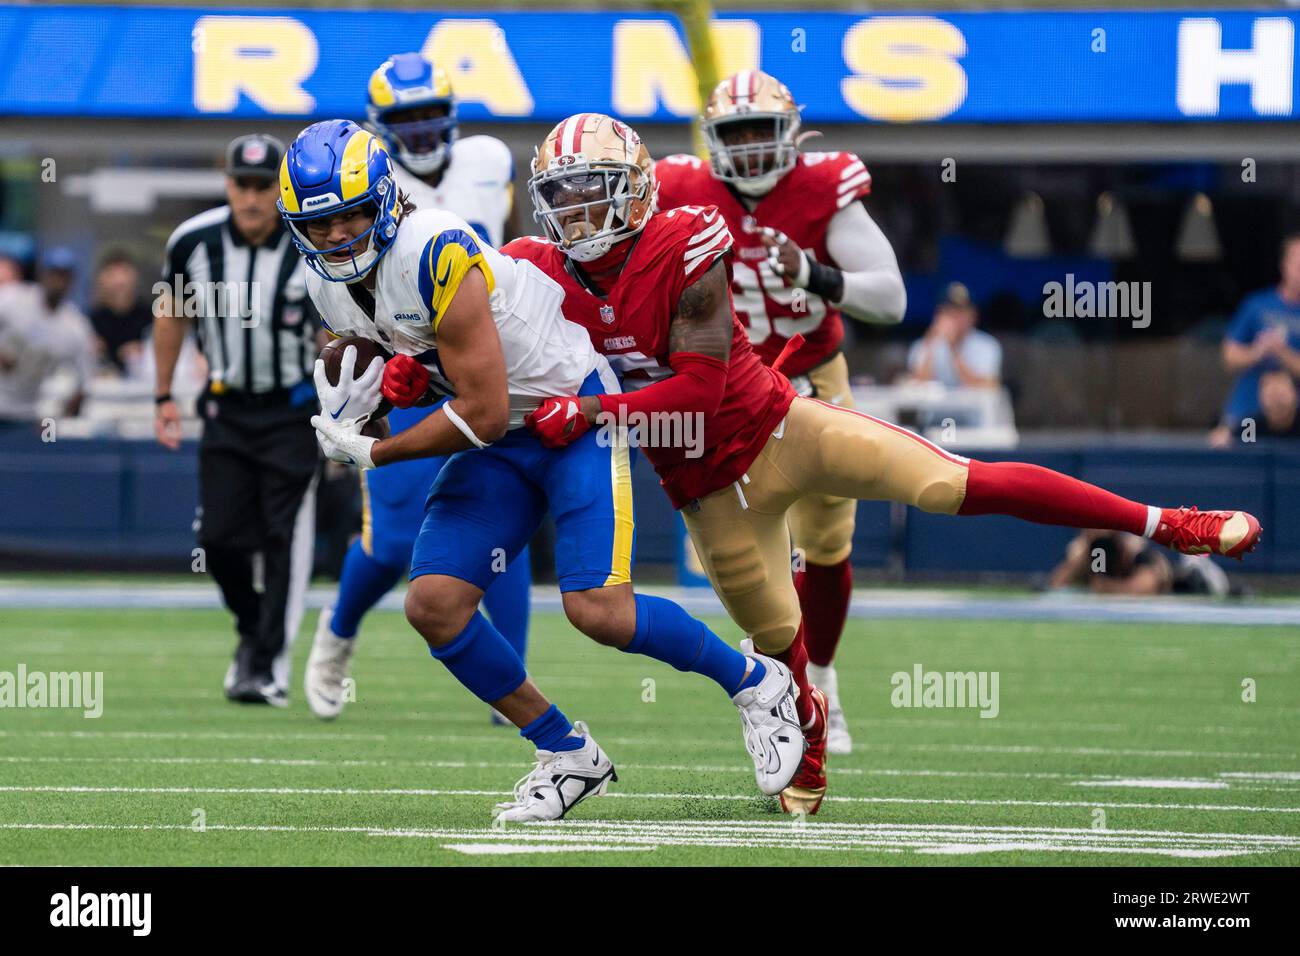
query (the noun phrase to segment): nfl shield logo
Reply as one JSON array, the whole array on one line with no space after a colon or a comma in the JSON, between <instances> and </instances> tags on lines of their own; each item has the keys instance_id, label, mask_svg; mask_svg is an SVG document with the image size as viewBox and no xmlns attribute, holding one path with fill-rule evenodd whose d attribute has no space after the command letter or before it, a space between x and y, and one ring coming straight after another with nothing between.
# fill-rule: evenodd
<instances>
[{"instance_id":1,"label":"nfl shield logo","mask_svg":"<svg viewBox=\"0 0 1300 956\"><path fill-rule=\"evenodd\" d=\"M758 227L757 222L754 216L750 215L745 215L742 220L742 228L744 232L749 233L757 232Z\"/></svg>"},{"instance_id":2,"label":"nfl shield logo","mask_svg":"<svg viewBox=\"0 0 1300 956\"><path fill-rule=\"evenodd\" d=\"M615 316L614 310L612 306L605 304L600 307L600 317L605 324L611 324L614 322Z\"/></svg>"}]
</instances>

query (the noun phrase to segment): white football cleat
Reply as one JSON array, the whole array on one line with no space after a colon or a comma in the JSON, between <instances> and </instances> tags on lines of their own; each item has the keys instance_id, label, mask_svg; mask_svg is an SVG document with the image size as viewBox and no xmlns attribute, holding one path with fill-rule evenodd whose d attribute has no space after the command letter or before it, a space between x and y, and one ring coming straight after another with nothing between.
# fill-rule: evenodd
<instances>
[{"instance_id":1,"label":"white football cleat","mask_svg":"<svg viewBox=\"0 0 1300 956\"><path fill-rule=\"evenodd\" d=\"M523 822L561 819L577 804L589 797L603 795L611 781L618 781L614 765L590 734L585 723L578 721L573 724L575 732L586 741L578 750L556 752L537 750L537 765L515 785L514 800L497 804L494 822Z\"/></svg>"},{"instance_id":2,"label":"white football cleat","mask_svg":"<svg viewBox=\"0 0 1300 956\"><path fill-rule=\"evenodd\" d=\"M852 740L844 713L838 696L837 675L833 664L824 667L810 663L806 666L810 682L825 693L828 704L828 731L827 750L829 754L846 755L852 753Z\"/></svg>"},{"instance_id":3,"label":"white football cleat","mask_svg":"<svg viewBox=\"0 0 1300 956\"><path fill-rule=\"evenodd\" d=\"M746 638L741 644L742 653L765 667L766 673L757 686L742 690L731 698L739 709L746 750L754 761L756 782L761 792L768 795L776 795L786 788L797 773L806 745L799 723L795 706L798 690L787 667L774 659L754 653L752 642Z\"/></svg>"},{"instance_id":4,"label":"white football cleat","mask_svg":"<svg viewBox=\"0 0 1300 956\"><path fill-rule=\"evenodd\" d=\"M331 630L332 608L327 607L322 610L315 633L313 645L306 666L304 683L305 693L311 711L321 719L335 719L344 707L344 682L349 672L350 662L357 640L336 637Z\"/></svg>"}]
</instances>

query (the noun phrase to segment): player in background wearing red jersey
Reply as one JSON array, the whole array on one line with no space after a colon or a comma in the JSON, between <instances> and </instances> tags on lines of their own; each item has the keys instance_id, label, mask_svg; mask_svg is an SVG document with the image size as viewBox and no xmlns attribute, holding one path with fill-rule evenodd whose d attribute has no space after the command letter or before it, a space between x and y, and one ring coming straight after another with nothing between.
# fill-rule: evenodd
<instances>
[{"instance_id":1,"label":"player in background wearing red jersey","mask_svg":"<svg viewBox=\"0 0 1300 956\"><path fill-rule=\"evenodd\" d=\"M786 377L760 361L733 309L727 264L733 238L715 207L681 207L651 214L656 187L651 157L634 130L604 115L587 113L569 117L548 134L536 156L528 189L550 240L517 240L502 251L533 262L564 289L563 315L582 326L623 379L625 393L548 398L524 421L546 446L563 446L580 438L595 424L617 428L637 423L641 446L683 519L711 582L732 618L760 651L787 664L799 685L798 714L808 744L799 772L780 797L787 812L815 813L824 798L827 714L825 695L809 683L799 604L791 573L787 513L796 502L811 495L898 501L930 512L965 515L1002 514L1046 524L1131 531L1186 553L1212 552L1237 557L1256 546L1259 522L1245 512L1163 509L1134 502L1063 474L1022 463L987 463L955 456L898 426L818 400L796 396ZM698 442L656 444L665 424L691 415L703 420Z\"/></svg>"},{"instance_id":2,"label":"player in background wearing red jersey","mask_svg":"<svg viewBox=\"0 0 1300 956\"><path fill-rule=\"evenodd\" d=\"M747 328L751 344L765 364L774 364L795 334L805 342L785 358L782 367L798 394L843 407L854 408L847 364L840 347L844 334L841 312L864 322L889 325L902 321L906 304L905 288L892 247L861 201L871 190L871 175L858 157L846 152L800 152L800 111L786 86L767 73L748 69L721 81L708 99L701 124L711 161L691 155L672 155L656 162L660 209L689 205L715 205L725 218L734 241L732 288L737 316ZM828 753L851 753L851 737L839 698L833 660L846 620L853 586L850 557L857 502L850 498L809 494L790 507L788 519L796 557L795 584L799 596L812 683L825 693L829 704Z\"/></svg>"}]
</instances>

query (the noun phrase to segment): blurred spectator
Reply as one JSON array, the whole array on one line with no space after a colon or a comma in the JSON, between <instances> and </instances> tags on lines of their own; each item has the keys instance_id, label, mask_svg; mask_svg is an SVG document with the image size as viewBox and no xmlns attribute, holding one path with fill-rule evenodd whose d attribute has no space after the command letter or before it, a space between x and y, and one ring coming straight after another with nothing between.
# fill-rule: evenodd
<instances>
[{"instance_id":1,"label":"blurred spectator","mask_svg":"<svg viewBox=\"0 0 1300 956\"><path fill-rule=\"evenodd\" d=\"M1257 434L1262 437L1287 438L1300 438L1300 404L1295 380L1290 373L1282 370L1275 370L1261 375L1258 394L1261 413Z\"/></svg>"},{"instance_id":2,"label":"blurred spectator","mask_svg":"<svg viewBox=\"0 0 1300 956\"><path fill-rule=\"evenodd\" d=\"M1053 570L1050 580L1051 588L1085 587L1093 593L1137 595L1180 594L1227 595L1231 589L1226 573L1207 557L1167 552L1149 540L1133 534L1086 528L1069 543L1065 560Z\"/></svg>"},{"instance_id":3,"label":"blurred spectator","mask_svg":"<svg viewBox=\"0 0 1300 956\"><path fill-rule=\"evenodd\" d=\"M151 308L140 294L139 269L129 256L121 252L110 252L101 262L95 277L94 304L89 318L97 336L103 357L125 375L139 369L143 356L143 339L153 320Z\"/></svg>"},{"instance_id":4,"label":"blurred spectator","mask_svg":"<svg viewBox=\"0 0 1300 956\"><path fill-rule=\"evenodd\" d=\"M0 233L0 286L24 281L26 265L31 262L33 251L33 243L31 237L23 233L5 231Z\"/></svg>"},{"instance_id":5,"label":"blurred spectator","mask_svg":"<svg viewBox=\"0 0 1300 956\"><path fill-rule=\"evenodd\" d=\"M72 377L74 390L62 413L74 417L79 411L86 386L93 372L95 352L92 327L82 312L67 298L75 276L76 256L66 248L50 249L42 259L36 283L13 282L0 287L0 426L30 426L38 421L42 388L55 374L66 371Z\"/></svg>"},{"instance_id":6,"label":"blurred spectator","mask_svg":"<svg viewBox=\"0 0 1300 956\"><path fill-rule=\"evenodd\" d=\"M1280 261L1281 280L1275 288L1258 291L1245 299L1232 320L1223 343L1223 360L1225 368L1238 377L1225 406L1221 424L1233 429L1244 419L1259 416L1259 381L1262 372L1284 368L1293 377L1300 377L1300 233L1293 233L1283 240Z\"/></svg>"},{"instance_id":7,"label":"blurred spectator","mask_svg":"<svg viewBox=\"0 0 1300 956\"><path fill-rule=\"evenodd\" d=\"M939 303L929 328L924 337L913 344L909 352L908 362L911 378L916 381L936 381L949 388L968 387L998 387L1001 383L1002 348L994 337L976 328L978 313L967 288L962 283L952 283L947 288L944 300Z\"/></svg>"},{"instance_id":8,"label":"blurred spectator","mask_svg":"<svg viewBox=\"0 0 1300 956\"><path fill-rule=\"evenodd\" d=\"M1245 440L1248 434L1255 440L1266 439L1300 439L1300 398L1295 381L1287 371L1276 369L1260 373L1257 400L1259 414L1231 425L1221 424L1210 433L1209 442L1212 447L1230 447L1238 438ZM1253 422L1253 432L1247 432L1248 422Z\"/></svg>"},{"instance_id":9,"label":"blurred spectator","mask_svg":"<svg viewBox=\"0 0 1300 956\"><path fill-rule=\"evenodd\" d=\"M21 262L15 258L0 252L0 286L21 282L23 277L23 267Z\"/></svg>"}]
</instances>

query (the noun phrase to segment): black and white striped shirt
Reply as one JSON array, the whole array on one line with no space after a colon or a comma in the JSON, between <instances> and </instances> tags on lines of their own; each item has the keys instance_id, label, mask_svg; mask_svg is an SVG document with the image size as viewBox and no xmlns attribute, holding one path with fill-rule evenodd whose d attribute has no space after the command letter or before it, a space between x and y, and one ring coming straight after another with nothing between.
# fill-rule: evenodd
<instances>
[{"instance_id":1,"label":"black and white striped shirt","mask_svg":"<svg viewBox=\"0 0 1300 956\"><path fill-rule=\"evenodd\" d=\"M282 223L263 245L252 248L234 225L228 204L199 214L176 227L167 244L161 278L173 295L173 314L193 319L199 346L207 359L212 390L263 394L291 388L310 378L316 354L315 339L319 318L307 295L304 263Z\"/></svg>"}]
</instances>

